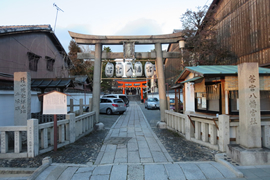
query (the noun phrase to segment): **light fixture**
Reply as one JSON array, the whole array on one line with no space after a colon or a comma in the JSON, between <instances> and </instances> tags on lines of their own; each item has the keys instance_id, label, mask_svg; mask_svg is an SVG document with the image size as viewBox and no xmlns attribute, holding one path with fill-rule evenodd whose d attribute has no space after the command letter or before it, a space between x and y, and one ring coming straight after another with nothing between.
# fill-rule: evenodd
<instances>
[{"instance_id":1,"label":"light fixture","mask_svg":"<svg viewBox=\"0 0 270 180\"><path fill-rule=\"evenodd\" d=\"M182 49L185 47L185 41L184 40L180 40L179 43L179 48Z\"/></svg>"}]
</instances>

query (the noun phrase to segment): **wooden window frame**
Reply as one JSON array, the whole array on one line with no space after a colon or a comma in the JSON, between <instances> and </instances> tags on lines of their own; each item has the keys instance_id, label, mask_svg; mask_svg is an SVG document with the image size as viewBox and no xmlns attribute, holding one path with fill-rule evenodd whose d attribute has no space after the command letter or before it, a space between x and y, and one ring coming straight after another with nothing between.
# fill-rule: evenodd
<instances>
[{"instance_id":1,"label":"wooden window frame","mask_svg":"<svg viewBox=\"0 0 270 180\"><path fill-rule=\"evenodd\" d=\"M55 59L51 58L52 57L45 56L45 58L47 61L47 65L46 66L47 70L52 72L53 71L53 67L55 62Z\"/></svg>"},{"instance_id":2,"label":"wooden window frame","mask_svg":"<svg viewBox=\"0 0 270 180\"><path fill-rule=\"evenodd\" d=\"M27 52L28 57L29 61L29 70L33 71L37 71L38 69L38 62L41 57L41 56L35 54L31 52Z\"/></svg>"}]
</instances>

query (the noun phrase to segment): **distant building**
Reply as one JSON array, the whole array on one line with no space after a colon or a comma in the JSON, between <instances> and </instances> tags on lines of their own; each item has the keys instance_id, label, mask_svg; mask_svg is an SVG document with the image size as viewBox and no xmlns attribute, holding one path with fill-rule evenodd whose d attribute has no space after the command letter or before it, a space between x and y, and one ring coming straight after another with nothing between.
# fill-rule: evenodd
<instances>
[{"instance_id":1,"label":"distant building","mask_svg":"<svg viewBox=\"0 0 270 180\"><path fill-rule=\"evenodd\" d=\"M68 78L68 70L71 65L71 62L67 54L56 36L52 30L51 25L29 25L25 26L23 25L21 26L0 26L0 72L3 76L3 74L13 75L14 72L30 72L32 78Z\"/></svg>"}]
</instances>

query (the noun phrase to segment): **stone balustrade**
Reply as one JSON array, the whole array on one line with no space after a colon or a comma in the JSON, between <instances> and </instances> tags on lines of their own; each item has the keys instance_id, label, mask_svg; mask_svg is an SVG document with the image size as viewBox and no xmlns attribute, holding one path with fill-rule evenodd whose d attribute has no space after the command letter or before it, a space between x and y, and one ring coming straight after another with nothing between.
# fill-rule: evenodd
<instances>
[{"instance_id":1,"label":"stone balustrade","mask_svg":"<svg viewBox=\"0 0 270 180\"><path fill-rule=\"evenodd\" d=\"M165 120L167 124L167 128L177 132L182 135L185 136L185 124L187 117L188 119L187 115L179 113L172 111L166 110L165 113Z\"/></svg>"},{"instance_id":2,"label":"stone balustrade","mask_svg":"<svg viewBox=\"0 0 270 180\"><path fill-rule=\"evenodd\" d=\"M42 124L38 124L38 119L28 119L27 122L27 126L8 126L0 127L1 137L1 149L0 158L13 158L34 157L40 154L53 150L54 144L54 128L53 122L46 123ZM91 112L75 117L74 113L66 115L66 119L57 121L58 135L58 140L57 148L59 148L74 142L80 138L90 133L94 129L95 117L95 112ZM9 132L14 132L14 148L10 149L8 148L11 147L8 143L12 141L8 136ZM27 143L23 144L22 139L23 135L25 138Z\"/></svg>"},{"instance_id":3,"label":"stone balustrade","mask_svg":"<svg viewBox=\"0 0 270 180\"><path fill-rule=\"evenodd\" d=\"M208 147L222 152L226 152L227 144L239 144L240 142L239 124L239 120L234 118L231 120L229 115L219 115L219 117L211 116L207 116L189 113L183 114L167 110L165 113L165 120L167 125L167 129L172 130L185 137L186 139ZM262 132L262 146L265 147L270 148L270 118L262 118L261 124Z\"/></svg>"},{"instance_id":4,"label":"stone balustrade","mask_svg":"<svg viewBox=\"0 0 270 180\"><path fill-rule=\"evenodd\" d=\"M261 117L261 134L262 146L268 148L270 148L270 118L267 118ZM235 119L231 122L230 123L230 143L233 144L239 144L240 142L239 122L239 119Z\"/></svg>"}]
</instances>

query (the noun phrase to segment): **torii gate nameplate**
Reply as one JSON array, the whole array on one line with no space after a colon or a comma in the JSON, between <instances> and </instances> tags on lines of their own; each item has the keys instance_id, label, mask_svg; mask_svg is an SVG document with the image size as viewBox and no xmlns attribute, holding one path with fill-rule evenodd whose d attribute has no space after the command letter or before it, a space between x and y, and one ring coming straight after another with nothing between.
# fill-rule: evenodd
<instances>
[{"instance_id":1,"label":"torii gate nameplate","mask_svg":"<svg viewBox=\"0 0 270 180\"><path fill-rule=\"evenodd\" d=\"M123 42L123 46L124 58L123 56L124 60L127 59L135 59L135 42Z\"/></svg>"}]
</instances>

